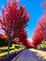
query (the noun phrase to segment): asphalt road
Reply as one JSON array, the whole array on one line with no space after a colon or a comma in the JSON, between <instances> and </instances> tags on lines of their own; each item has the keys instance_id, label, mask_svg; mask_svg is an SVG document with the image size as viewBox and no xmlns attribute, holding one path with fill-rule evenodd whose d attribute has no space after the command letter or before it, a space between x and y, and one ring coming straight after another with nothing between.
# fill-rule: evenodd
<instances>
[{"instance_id":1,"label":"asphalt road","mask_svg":"<svg viewBox=\"0 0 46 61\"><path fill-rule=\"evenodd\" d=\"M33 49L27 49L25 50L24 50L15 57L14 57L12 61L46 61L46 51L37 50Z\"/></svg>"}]
</instances>

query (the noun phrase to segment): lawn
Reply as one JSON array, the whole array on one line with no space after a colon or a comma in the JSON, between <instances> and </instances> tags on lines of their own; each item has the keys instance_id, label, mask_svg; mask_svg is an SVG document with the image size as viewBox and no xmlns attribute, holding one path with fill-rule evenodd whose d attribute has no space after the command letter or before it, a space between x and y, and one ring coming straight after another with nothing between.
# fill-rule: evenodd
<instances>
[{"instance_id":1,"label":"lawn","mask_svg":"<svg viewBox=\"0 0 46 61\"><path fill-rule=\"evenodd\" d=\"M12 47L10 47L10 53L9 51L10 54L21 51L23 49L21 48L16 48L21 45L16 44L12 44ZM1 50L0 55L1 56L6 56L8 52L7 53L8 47L9 46L4 46L6 47L0 47L0 52Z\"/></svg>"}]
</instances>

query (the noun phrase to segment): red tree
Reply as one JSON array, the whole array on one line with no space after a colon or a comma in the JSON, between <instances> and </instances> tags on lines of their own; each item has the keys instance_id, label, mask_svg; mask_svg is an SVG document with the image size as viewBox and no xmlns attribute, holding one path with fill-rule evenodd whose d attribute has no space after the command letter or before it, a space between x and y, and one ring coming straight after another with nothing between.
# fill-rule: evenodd
<instances>
[{"instance_id":1,"label":"red tree","mask_svg":"<svg viewBox=\"0 0 46 61\"><path fill-rule=\"evenodd\" d=\"M22 44L27 45L29 47L34 47L34 46L31 41L30 43L30 39L29 41L27 37L26 31L22 30L24 31L20 32L19 36L20 40L19 42L22 42Z\"/></svg>"},{"instance_id":2,"label":"red tree","mask_svg":"<svg viewBox=\"0 0 46 61\"><path fill-rule=\"evenodd\" d=\"M41 43L43 39L46 40L46 13L39 21L36 29L35 30L34 35L32 41L33 39L32 43L35 45L37 45Z\"/></svg>"},{"instance_id":3,"label":"red tree","mask_svg":"<svg viewBox=\"0 0 46 61\"><path fill-rule=\"evenodd\" d=\"M2 17L0 19L0 25L1 27L5 32L8 37L9 40L10 38L10 40L15 37L18 37L18 33L22 31L26 26L29 20L29 16L27 10L26 12L25 7L21 6L20 6L19 10L18 8L17 5L18 7L17 2L11 2L10 0L11 4L10 2L7 8L6 7L2 9ZM8 2L9 2L9 1L8 0Z\"/></svg>"},{"instance_id":4,"label":"red tree","mask_svg":"<svg viewBox=\"0 0 46 61\"><path fill-rule=\"evenodd\" d=\"M41 30L37 28L35 31L32 41L33 44L36 45L40 44L43 39L43 34L42 30Z\"/></svg>"},{"instance_id":5,"label":"red tree","mask_svg":"<svg viewBox=\"0 0 46 61\"><path fill-rule=\"evenodd\" d=\"M2 16L0 16L0 23L1 29L3 29L4 30L6 35L7 35L8 43L9 41L8 47L10 44L10 43L14 38L18 38L17 37L25 43L25 41L23 40L25 40L27 36L25 31L25 27L26 27L29 20L29 15L25 8L25 7L22 6L18 7L18 2L16 1L12 2L9 0L8 1L8 6L7 8L4 4L4 7L2 9ZM9 47L8 48L8 55L9 53ZM24 30L24 31L23 32L23 30ZM21 36L22 36L22 37L21 38ZM16 41L15 40L15 42L16 42Z\"/></svg>"},{"instance_id":6,"label":"red tree","mask_svg":"<svg viewBox=\"0 0 46 61\"><path fill-rule=\"evenodd\" d=\"M41 29L44 34L42 35L44 35L43 38L45 41L46 39L46 14L44 14L44 15L40 20L38 24L38 27L41 28Z\"/></svg>"}]
</instances>

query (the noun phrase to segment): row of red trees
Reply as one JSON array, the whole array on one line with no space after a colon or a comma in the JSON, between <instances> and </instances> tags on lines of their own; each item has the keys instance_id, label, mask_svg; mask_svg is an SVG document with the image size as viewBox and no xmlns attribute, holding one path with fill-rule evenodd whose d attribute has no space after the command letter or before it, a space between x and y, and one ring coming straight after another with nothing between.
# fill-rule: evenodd
<instances>
[{"instance_id":1,"label":"row of red trees","mask_svg":"<svg viewBox=\"0 0 46 61\"><path fill-rule=\"evenodd\" d=\"M2 8L2 15L0 16L0 28L3 30L4 30L5 34L7 37L7 41L10 42L14 40L14 42L18 42L21 43L30 47L32 47L33 46L32 43L29 40L27 40L27 34L25 30L25 27L28 25L28 21L29 21L29 13L26 11L26 8L24 6L21 6L20 7L18 6L19 3L18 3L18 1L11 2L10 0L8 0L8 7L6 7L6 5L3 6L3 8ZM16 38L17 38L17 39ZM15 39L16 39L16 40ZM19 39L19 40L18 40Z\"/></svg>"},{"instance_id":2,"label":"row of red trees","mask_svg":"<svg viewBox=\"0 0 46 61\"><path fill-rule=\"evenodd\" d=\"M46 13L42 18L41 20L40 18L40 22L39 20L38 25L34 33L34 35L31 43L28 39L27 41L27 34L25 30L26 25L27 26L29 19L29 14L26 10L24 6L22 6L18 7L18 3L19 5L18 1L10 2L12 1L8 0L8 4L7 8L5 4L3 7L2 10L2 15L0 17L0 27L3 31L4 29L5 34L7 37L7 41L9 42L8 46L11 46L10 45L11 40L12 42L15 38L16 40L13 42L20 42L18 43L22 42L21 43L30 47L34 47L34 45L36 45L40 44L43 39L46 38ZM8 54L9 52L9 47L8 48ZM17 37L18 39L16 39Z\"/></svg>"},{"instance_id":3,"label":"row of red trees","mask_svg":"<svg viewBox=\"0 0 46 61\"><path fill-rule=\"evenodd\" d=\"M46 13L39 21L34 33L32 40L33 45L36 45L36 47L39 43L40 45L43 39L46 40Z\"/></svg>"}]
</instances>

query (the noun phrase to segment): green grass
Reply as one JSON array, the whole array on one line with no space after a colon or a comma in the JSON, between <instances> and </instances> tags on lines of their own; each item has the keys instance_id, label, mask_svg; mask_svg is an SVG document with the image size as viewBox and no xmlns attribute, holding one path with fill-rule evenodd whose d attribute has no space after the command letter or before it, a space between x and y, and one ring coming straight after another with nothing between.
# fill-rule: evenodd
<instances>
[{"instance_id":1,"label":"green grass","mask_svg":"<svg viewBox=\"0 0 46 61\"><path fill-rule=\"evenodd\" d=\"M43 40L42 45L41 43L41 48L46 48L46 41Z\"/></svg>"},{"instance_id":2,"label":"green grass","mask_svg":"<svg viewBox=\"0 0 46 61\"><path fill-rule=\"evenodd\" d=\"M11 50L9 53L11 54L15 52L16 52L20 51L17 49L13 49L15 50ZM1 54L0 52L0 56L6 56L8 52L2 52Z\"/></svg>"},{"instance_id":3,"label":"green grass","mask_svg":"<svg viewBox=\"0 0 46 61\"><path fill-rule=\"evenodd\" d=\"M16 48L21 46L17 44L12 44L12 47L10 47L10 52L9 53L11 54L15 52L17 52L23 49L21 48ZM0 49L2 52L1 51L0 56L6 56L8 52L5 50L8 50L8 46L4 46L6 47L0 47ZM4 51L4 52L3 53L3 51Z\"/></svg>"}]
</instances>

